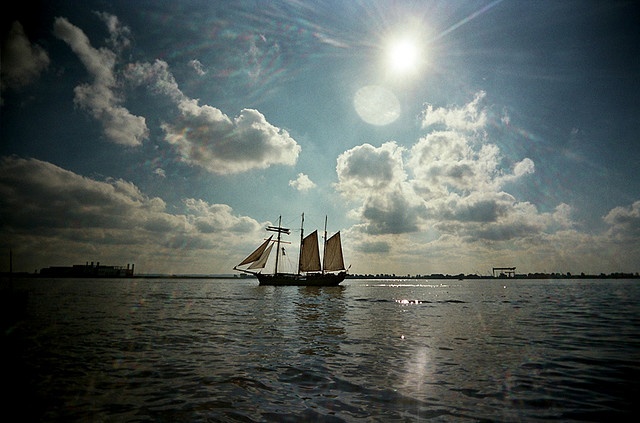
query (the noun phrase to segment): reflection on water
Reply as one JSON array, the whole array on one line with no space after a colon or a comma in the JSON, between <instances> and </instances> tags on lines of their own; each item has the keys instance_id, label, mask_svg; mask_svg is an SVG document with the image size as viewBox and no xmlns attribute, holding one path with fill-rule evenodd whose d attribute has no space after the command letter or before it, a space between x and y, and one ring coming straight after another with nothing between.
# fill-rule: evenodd
<instances>
[{"instance_id":1,"label":"reflection on water","mask_svg":"<svg viewBox=\"0 0 640 423\"><path fill-rule=\"evenodd\" d=\"M21 288L29 293L26 316L5 332L13 403L28 397L31 407L17 407L26 420L51 421L399 421L427 419L466 421L599 421L629 416L640 387L637 359L640 348L640 288L635 281L452 281L446 284L347 280L339 287L260 287L252 280L134 280L25 280Z\"/></svg>"}]
</instances>

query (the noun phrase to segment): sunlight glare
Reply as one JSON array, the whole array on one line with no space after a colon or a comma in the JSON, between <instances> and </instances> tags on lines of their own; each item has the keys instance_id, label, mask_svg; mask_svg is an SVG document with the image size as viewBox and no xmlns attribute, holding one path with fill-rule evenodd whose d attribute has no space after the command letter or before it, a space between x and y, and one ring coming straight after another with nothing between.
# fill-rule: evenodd
<instances>
[{"instance_id":1,"label":"sunlight glare","mask_svg":"<svg viewBox=\"0 0 640 423\"><path fill-rule=\"evenodd\" d=\"M406 36L406 37L395 39L389 42L385 50L387 63L391 72L397 75L405 75L417 72L423 60L423 54L422 50L417 42L414 38Z\"/></svg>"}]
</instances>

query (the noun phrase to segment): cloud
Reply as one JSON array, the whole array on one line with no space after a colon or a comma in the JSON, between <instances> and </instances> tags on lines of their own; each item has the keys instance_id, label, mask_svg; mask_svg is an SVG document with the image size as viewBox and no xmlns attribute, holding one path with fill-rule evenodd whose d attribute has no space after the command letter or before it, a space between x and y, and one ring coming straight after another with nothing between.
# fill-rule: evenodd
<instances>
[{"instance_id":1,"label":"cloud","mask_svg":"<svg viewBox=\"0 0 640 423\"><path fill-rule=\"evenodd\" d=\"M388 142L377 148L369 144L357 146L343 153L337 158L338 191L357 205L350 215L362 222L353 228L370 234L389 235L415 234L436 231L432 236L453 237L468 243L506 241L522 237L532 237L571 226L570 212L564 204L557 213L541 213L531 203L521 202L503 190L506 182L514 182L534 172L536 167L531 159L525 158L508 167L497 146L487 141L484 131L486 112L481 104L486 94L480 92L467 105L447 109L428 106L425 115L425 126L431 130L407 150L393 142ZM437 123L441 126L436 129L430 128Z\"/></svg>"},{"instance_id":2,"label":"cloud","mask_svg":"<svg viewBox=\"0 0 640 423\"><path fill-rule=\"evenodd\" d=\"M233 211L230 206L223 204L209 204L203 200L187 199L184 202L189 213L191 220L200 231L206 233L231 231L238 233L250 233L260 230L261 226L254 220L248 217L238 217L233 215Z\"/></svg>"},{"instance_id":3,"label":"cloud","mask_svg":"<svg viewBox=\"0 0 640 423\"><path fill-rule=\"evenodd\" d=\"M183 162L203 168L211 173L220 174L238 173L254 169L264 169L276 164L291 165L296 163L301 148L288 132L269 123L259 111L252 109L243 109L238 116L232 119L216 108L208 105L200 105L197 100L189 98L183 94L170 71L166 62L157 60L154 64L138 63L129 65L126 74L128 79L135 84L145 84L154 92L167 96L177 105L180 114L174 121L161 124L165 134L165 141L175 147Z\"/></svg>"},{"instance_id":4,"label":"cloud","mask_svg":"<svg viewBox=\"0 0 640 423\"><path fill-rule=\"evenodd\" d=\"M296 163L301 148L287 131L271 125L259 111L252 109L244 109L232 120L212 106L199 106L194 102L180 104L183 114L177 122L162 125L166 133L165 140L176 147L184 162L202 167L212 173L221 174L238 173L253 169L263 169L276 164L292 165Z\"/></svg>"},{"instance_id":5,"label":"cloud","mask_svg":"<svg viewBox=\"0 0 640 423\"><path fill-rule=\"evenodd\" d=\"M479 144L475 149L472 141L464 133L448 130L450 131L435 131L420 139L411 149L408 165L412 170L414 175L414 186L426 197L439 197L453 191L458 192L474 190L488 191L492 189L492 182L498 172L499 150L495 145L487 144L488 145Z\"/></svg>"},{"instance_id":6,"label":"cloud","mask_svg":"<svg viewBox=\"0 0 640 423\"><path fill-rule=\"evenodd\" d=\"M144 117L134 115L121 105L123 101L121 88L117 80L115 70L118 55L113 50L106 48L97 49L92 47L88 38L81 29L70 23L66 18L58 17L54 23L54 35L68 44L81 61L93 79L91 84L87 83L79 85L74 89L75 95L74 101L80 107L88 111L96 119L101 122L106 137L114 143L129 146L139 146L148 136L148 130ZM116 50L128 44L126 36L129 30L120 25L116 17L106 14L98 14L106 22L111 34L111 42Z\"/></svg>"},{"instance_id":7,"label":"cloud","mask_svg":"<svg viewBox=\"0 0 640 423\"><path fill-rule=\"evenodd\" d=\"M44 70L48 67L50 60L45 50L37 44L31 44L25 33L21 24L16 21L12 25L7 37L2 43L0 72L1 76L1 89L12 88L16 89L28 85L36 80Z\"/></svg>"},{"instance_id":8,"label":"cloud","mask_svg":"<svg viewBox=\"0 0 640 423\"><path fill-rule=\"evenodd\" d=\"M488 123L486 110L482 105L485 95L482 91L463 107L436 108L427 106L422 127L429 131L408 148L391 141L377 147L367 143L349 149L338 157L336 168L338 180L334 188L353 206L348 216L359 222L345 232L347 255L359 263L367 263L360 269L356 264L354 272L385 273L390 268L403 268L409 273L438 273L438 269L453 269L467 273L485 273L492 265L507 265L534 271L635 271L640 251L640 200L627 207L616 207L602 218L609 228L602 234L581 232L570 205L561 202L553 210L545 211L507 191L535 172L535 164L529 157L511 162L489 138L485 128Z\"/></svg>"},{"instance_id":9,"label":"cloud","mask_svg":"<svg viewBox=\"0 0 640 423\"><path fill-rule=\"evenodd\" d=\"M410 232L418 230L419 221L425 210L423 202L416 196L411 186L407 182L407 175L404 169L402 153L405 150L394 142L388 142L379 147L374 147L368 144L357 146L341 154L337 160L338 182L335 186L338 191L353 201L362 201L362 206L352 211L352 215L364 223L358 225L359 229L370 234L394 234Z\"/></svg>"},{"instance_id":10,"label":"cloud","mask_svg":"<svg viewBox=\"0 0 640 423\"><path fill-rule=\"evenodd\" d=\"M126 81L135 85L146 85L154 93L166 96L175 104L178 110L177 117L160 125L165 134L164 140L173 146L184 163L202 168L213 174L233 174L255 169L264 169L274 165L292 165L296 163L301 148L286 130L273 125L256 109L244 109L234 118L229 117L217 108L207 105L200 105L197 100L189 98L182 93L166 62L159 60L153 63L129 63L120 74L117 68L119 53L130 44L129 29L121 24L116 16L104 13L97 13L110 30L109 48L94 48L82 30L73 25L66 18L56 18L54 25L54 34L67 43L78 56L94 80L91 84L81 84L75 88L75 103L89 112L102 123L105 135L115 143L131 146L140 145L149 133L144 117L132 115L122 104L124 100L122 82ZM191 65L198 71L203 71L200 62L192 60ZM118 80L121 75L125 81Z\"/></svg>"},{"instance_id":11,"label":"cloud","mask_svg":"<svg viewBox=\"0 0 640 423\"><path fill-rule=\"evenodd\" d=\"M337 159L337 172L339 181L336 185L337 190L345 195L366 198L373 192L378 192L392 189L399 183L406 180L406 174L404 170L402 157L403 149L394 142L388 142L379 147L375 147L369 144L357 146L341 154Z\"/></svg>"},{"instance_id":12,"label":"cloud","mask_svg":"<svg viewBox=\"0 0 640 423\"><path fill-rule=\"evenodd\" d=\"M299 191L307 191L315 187L316 185L307 175L303 173L299 173L296 179L288 181L290 186Z\"/></svg>"},{"instance_id":13,"label":"cloud","mask_svg":"<svg viewBox=\"0 0 640 423\"><path fill-rule=\"evenodd\" d=\"M173 228L184 228L184 218L165 214L165 204L160 198L149 198L143 195L135 185L122 180L109 180L101 182L86 178L48 163L34 159L24 159L13 157L4 157L1 162L2 174L0 181L3 197L2 209L4 227L18 232L40 230L57 233L62 237L75 237L78 233L73 229L82 228L89 232L111 230L116 231L142 227L151 228L156 223L161 221Z\"/></svg>"},{"instance_id":14,"label":"cloud","mask_svg":"<svg viewBox=\"0 0 640 423\"><path fill-rule=\"evenodd\" d=\"M610 225L609 233L614 239L631 240L635 240L640 241L640 201L637 201L627 207L617 207L611 210L608 214L603 217L604 222Z\"/></svg>"},{"instance_id":15,"label":"cloud","mask_svg":"<svg viewBox=\"0 0 640 423\"><path fill-rule=\"evenodd\" d=\"M366 223L361 226L364 231L371 234L398 234L415 232L419 230L421 220L425 214L425 208L423 203L417 200L413 193L406 192L407 185L398 185L396 190L388 191L381 195L372 195L367 198L359 213Z\"/></svg>"},{"instance_id":16,"label":"cloud","mask_svg":"<svg viewBox=\"0 0 640 423\"><path fill-rule=\"evenodd\" d=\"M107 27L110 37L108 41L110 45L115 51L119 52L126 48L130 47L131 42L130 37L131 32L129 28L121 23L118 17L104 12L94 12L103 22Z\"/></svg>"},{"instance_id":17,"label":"cloud","mask_svg":"<svg viewBox=\"0 0 640 423\"><path fill-rule=\"evenodd\" d=\"M204 67L200 61L196 59L192 59L194 60L189 61L189 66L193 68L199 76L203 76L207 73L204 69Z\"/></svg>"},{"instance_id":18,"label":"cloud","mask_svg":"<svg viewBox=\"0 0 640 423\"><path fill-rule=\"evenodd\" d=\"M22 256L30 256L31 261L43 267L60 260L62 264L73 264L81 257L91 256L103 261L108 260L147 262L147 270L160 271L171 268L181 268L183 272L193 264L201 273L232 267L232 261L245 254L259 236L263 225L248 217L235 215L229 206L222 204L209 204L203 200L184 199L182 213L171 212L162 198L145 196L135 184L119 179L108 179L100 181L84 177L44 161L14 157L3 157L0 161L0 231L3 235L2 247L11 246Z\"/></svg>"},{"instance_id":19,"label":"cloud","mask_svg":"<svg viewBox=\"0 0 640 423\"><path fill-rule=\"evenodd\" d=\"M485 109L479 106L487 94L483 90L475 95L474 100L462 107L442 108L434 109L432 105L428 105L423 113L422 122L422 127L427 128L436 125L442 125L453 130L460 131L475 131L483 129L487 122L487 114Z\"/></svg>"},{"instance_id":20,"label":"cloud","mask_svg":"<svg viewBox=\"0 0 640 423\"><path fill-rule=\"evenodd\" d=\"M382 241L373 241L371 242L364 242L360 245L359 249L361 252L368 253L382 254L390 252L391 250L389 243Z\"/></svg>"}]
</instances>

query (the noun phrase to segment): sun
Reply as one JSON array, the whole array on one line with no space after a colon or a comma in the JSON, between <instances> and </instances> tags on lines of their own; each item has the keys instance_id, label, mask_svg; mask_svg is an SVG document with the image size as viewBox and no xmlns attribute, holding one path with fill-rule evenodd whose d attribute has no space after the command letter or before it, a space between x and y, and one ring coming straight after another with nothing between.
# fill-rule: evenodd
<instances>
[{"instance_id":1,"label":"sun","mask_svg":"<svg viewBox=\"0 0 640 423\"><path fill-rule=\"evenodd\" d=\"M424 53L421 47L415 38L406 36L404 37L396 38L388 42L385 49L385 56L388 68L394 75L403 76L416 73L421 66L424 59Z\"/></svg>"}]
</instances>

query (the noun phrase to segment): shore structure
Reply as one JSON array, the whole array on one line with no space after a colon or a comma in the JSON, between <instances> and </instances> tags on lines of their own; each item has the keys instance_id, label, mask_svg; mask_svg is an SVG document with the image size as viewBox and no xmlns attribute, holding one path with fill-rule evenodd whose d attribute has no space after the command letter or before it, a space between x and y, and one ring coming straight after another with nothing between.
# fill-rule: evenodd
<instances>
[{"instance_id":1,"label":"shore structure","mask_svg":"<svg viewBox=\"0 0 640 423\"><path fill-rule=\"evenodd\" d=\"M40 276L45 277L85 277L89 278L102 277L133 277L134 273L134 264L127 264L126 267L122 266L102 265L98 261L94 266L94 262L88 262L83 265L61 266L56 266L40 269Z\"/></svg>"}]
</instances>

